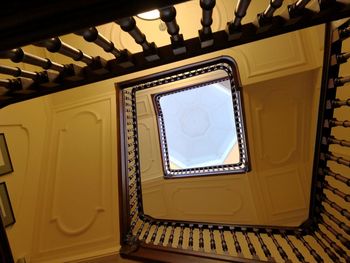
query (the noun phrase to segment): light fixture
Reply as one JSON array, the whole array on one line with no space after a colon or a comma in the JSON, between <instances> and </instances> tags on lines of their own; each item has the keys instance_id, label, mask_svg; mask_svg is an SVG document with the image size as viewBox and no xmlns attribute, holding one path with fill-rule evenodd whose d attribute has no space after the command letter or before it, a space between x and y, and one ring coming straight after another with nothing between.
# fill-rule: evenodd
<instances>
[{"instance_id":1,"label":"light fixture","mask_svg":"<svg viewBox=\"0 0 350 263\"><path fill-rule=\"evenodd\" d=\"M155 20L160 18L160 14L159 10L155 9L156 10L153 10L146 12L138 14L137 17L144 20Z\"/></svg>"}]
</instances>

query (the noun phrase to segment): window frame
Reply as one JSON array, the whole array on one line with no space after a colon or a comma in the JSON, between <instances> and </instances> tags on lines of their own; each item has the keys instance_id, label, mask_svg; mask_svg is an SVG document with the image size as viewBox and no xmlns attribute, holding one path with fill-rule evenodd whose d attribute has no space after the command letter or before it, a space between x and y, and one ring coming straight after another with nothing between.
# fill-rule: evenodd
<instances>
[{"instance_id":1,"label":"window frame","mask_svg":"<svg viewBox=\"0 0 350 263\"><path fill-rule=\"evenodd\" d=\"M233 58L226 56L222 56L216 58L188 65L162 72L139 78L139 79L128 81L120 84L121 89L128 89L133 98L133 113L137 137L139 136L137 126L136 93L139 91L182 80L219 70L225 71L228 75L224 78L230 80L233 100L237 140L239 148L240 162L235 164L218 165L212 166L193 168L172 170L164 154L167 150L162 141L160 125L161 125L157 107L156 97L159 95L174 92L178 90L189 89L204 85L211 82L216 82L223 79L222 77L208 81L195 83L194 85L184 85L184 87L178 88L171 91L161 92L152 95L153 99L153 104L157 119L161 156L163 171L163 178L168 179L193 177L214 175L237 174L247 173L250 169L248 145L246 134L243 107L243 99L241 93L241 85L237 65ZM240 120L239 125L236 119ZM138 146L136 150L138 151Z\"/></svg>"},{"instance_id":2,"label":"window frame","mask_svg":"<svg viewBox=\"0 0 350 263\"><path fill-rule=\"evenodd\" d=\"M157 118L157 124L158 128L164 177L164 178L168 179L172 178L214 175L233 174L238 174L245 173L249 170L247 157L243 158L247 155L247 147L245 141L246 140L245 133L240 92L238 92L237 85L232 85L235 78L225 77L203 82L193 85L189 85L169 91L158 93L153 95L153 102ZM234 121L236 129L237 140L240 159L239 163L228 164L224 164L178 169L170 169L169 151L166 136L164 116L160 103L160 99L165 96L203 87L209 85L225 81L226 80L230 81L232 96L233 110L235 117ZM238 118L242 121L237 121Z\"/></svg>"}]
</instances>

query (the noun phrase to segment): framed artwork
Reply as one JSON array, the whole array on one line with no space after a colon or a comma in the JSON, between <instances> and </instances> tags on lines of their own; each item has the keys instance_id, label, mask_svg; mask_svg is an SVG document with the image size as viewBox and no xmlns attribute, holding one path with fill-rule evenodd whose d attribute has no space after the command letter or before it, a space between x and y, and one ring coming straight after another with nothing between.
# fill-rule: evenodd
<instances>
[{"instance_id":1,"label":"framed artwork","mask_svg":"<svg viewBox=\"0 0 350 263\"><path fill-rule=\"evenodd\" d=\"M0 213L2 221L5 227L7 227L14 224L15 223L15 219L12 207L7 189L6 185L3 181L1 184L0 182Z\"/></svg>"},{"instance_id":2,"label":"framed artwork","mask_svg":"<svg viewBox=\"0 0 350 263\"><path fill-rule=\"evenodd\" d=\"M7 145L5 137L6 136L2 133L0 133L0 176L6 174L13 172L13 168L10 156Z\"/></svg>"}]
</instances>

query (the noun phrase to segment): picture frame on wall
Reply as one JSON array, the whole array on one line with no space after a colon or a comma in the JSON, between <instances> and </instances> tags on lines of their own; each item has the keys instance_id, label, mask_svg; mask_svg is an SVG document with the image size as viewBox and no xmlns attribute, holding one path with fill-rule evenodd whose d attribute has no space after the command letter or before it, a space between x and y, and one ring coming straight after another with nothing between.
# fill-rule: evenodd
<instances>
[{"instance_id":1,"label":"picture frame on wall","mask_svg":"<svg viewBox=\"0 0 350 263\"><path fill-rule=\"evenodd\" d=\"M4 226L7 227L14 224L15 222L15 218L11 203L6 184L7 183L3 182L1 183L0 184L0 215Z\"/></svg>"},{"instance_id":2,"label":"picture frame on wall","mask_svg":"<svg viewBox=\"0 0 350 263\"><path fill-rule=\"evenodd\" d=\"M0 176L3 175L13 172L13 168L10 156L7 145L4 133L0 133Z\"/></svg>"}]
</instances>

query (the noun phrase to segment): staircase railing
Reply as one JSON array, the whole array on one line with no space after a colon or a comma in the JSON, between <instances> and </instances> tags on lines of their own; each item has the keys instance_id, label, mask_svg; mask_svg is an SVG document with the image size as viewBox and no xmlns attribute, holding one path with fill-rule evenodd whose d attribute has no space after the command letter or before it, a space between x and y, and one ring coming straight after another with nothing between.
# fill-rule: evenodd
<instances>
[{"instance_id":1,"label":"staircase railing","mask_svg":"<svg viewBox=\"0 0 350 263\"><path fill-rule=\"evenodd\" d=\"M38 66L45 70L41 72L27 72L16 68L0 67L0 73L17 77L12 79L0 79L0 109L10 104L119 76L170 63L286 33L350 16L350 4L343 0L320 0L311 8L312 1L299 0L288 6L282 6L282 0L272 0L266 8L256 15L256 20L243 24L251 0L238 0L234 15L234 20L227 22L226 29L213 32L211 28L212 14L216 2L211 0L201 0L198 7L202 12L202 28L198 28L198 36L184 40L175 18L182 15L176 12L175 4L187 1L183 0L170 0L165 2L158 0L147 1L135 0L126 1L86 0L84 4L63 0L58 3L45 3L46 9L41 1L36 0L29 3L20 3L24 6L14 12L13 7L4 3L2 20L7 21L0 24L0 58L8 59L16 63L26 63ZM141 31L132 15L156 6L161 9L161 18L167 26L170 44L159 47L154 43L148 42L145 32ZM100 33L95 26L108 22L116 22L122 30L128 33L142 49L142 52L132 53L126 49L118 49L117 45ZM99 56L84 53L80 48L76 48L61 40L58 36L64 34L73 32L80 36L90 44L94 44L102 48L104 52L113 54L115 58L106 61ZM32 43L39 48L45 48L47 52L59 53L75 61L79 61L86 64L82 67L74 63L64 65L46 58L39 57L24 51L18 46ZM283 9L280 15L275 15L276 9ZM42 25L39 31L37 25Z\"/></svg>"},{"instance_id":2,"label":"staircase railing","mask_svg":"<svg viewBox=\"0 0 350 263\"><path fill-rule=\"evenodd\" d=\"M19 3L3 2L0 29L0 58L36 65L45 69L40 72L32 72L1 66L0 72L16 78L0 80L1 91L0 107L14 103L142 70L285 33L350 16L350 5L344 0L317 0L318 10L308 9L309 0L298 0L288 7L283 16L274 16L275 11L281 7L282 0L274 0L260 13L254 23L242 23L251 1L238 0L233 21L228 21L227 29L215 32L211 32L211 16L215 1L199 1L203 14L203 23L197 37L183 40L177 25L174 8L164 8L165 1L107 1L103 0L71 1L54 1L43 6L43 1L36 1ZM349 142L341 138L333 137L332 130L337 129L346 129L350 124L346 119L334 119L334 109L338 107L349 107L349 98L337 98L336 90L346 88L349 77L338 77L339 65L348 59L349 55L341 51L342 41L349 36L350 31L348 23L333 31L327 30L322 92L321 96L314 168L312 198L310 209L310 221L297 228L277 228L266 226L243 226L212 224L197 222L161 221L143 215L135 110L135 93L126 90L121 92L121 140L122 144L121 211L123 255L167 261L189 261L197 257L207 261L219 259L229 261L248 262L253 260L270 261L349 261L349 173L333 169L330 165L349 166L349 160L340 153L333 151L333 144L348 148ZM167 25L171 44L159 48L153 43L147 42L146 37L137 27L131 16L154 7L162 7L162 19ZM142 46L143 52L132 54L127 50L119 50L94 27L114 20ZM106 62L98 56L88 55L62 41L56 36L73 31L107 51L116 58ZM80 67L73 63L64 65L23 51L19 46L33 43L52 52L58 52L71 59L84 62L86 66ZM13 262L5 232L1 228L1 253L7 257L5 262ZM184 1L172 0L165 3L172 5ZM38 25L42 25L41 30L37 30Z\"/></svg>"},{"instance_id":3,"label":"staircase railing","mask_svg":"<svg viewBox=\"0 0 350 263\"><path fill-rule=\"evenodd\" d=\"M349 147L350 143L342 138L337 138L332 135L333 129L340 126L344 129L350 126L348 121L334 119L334 109L340 107L349 107L349 99L343 99L337 98L337 88L347 89L347 78L338 77L340 62L344 63L346 55L342 53L341 47L347 33L349 22L334 30L327 23L325 38L325 51L316 143L309 219L299 227L286 227L231 225L158 219L148 216L143 213L138 141L136 106L136 89L128 89L120 90L121 98L121 130L122 134L124 163L122 174L123 203L121 211L122 217L122 256L168 262L191 262L196 257L200 257L201 262L214 262L219 260L231 262L341 262L350 262L350 223L349 203L350 199L350 180L349 173L335 172L328 166L331 162L350 167L350 161L335 151L331 151L330 145L336 144L342 147Z\"/></svg>"}]
</instances>

